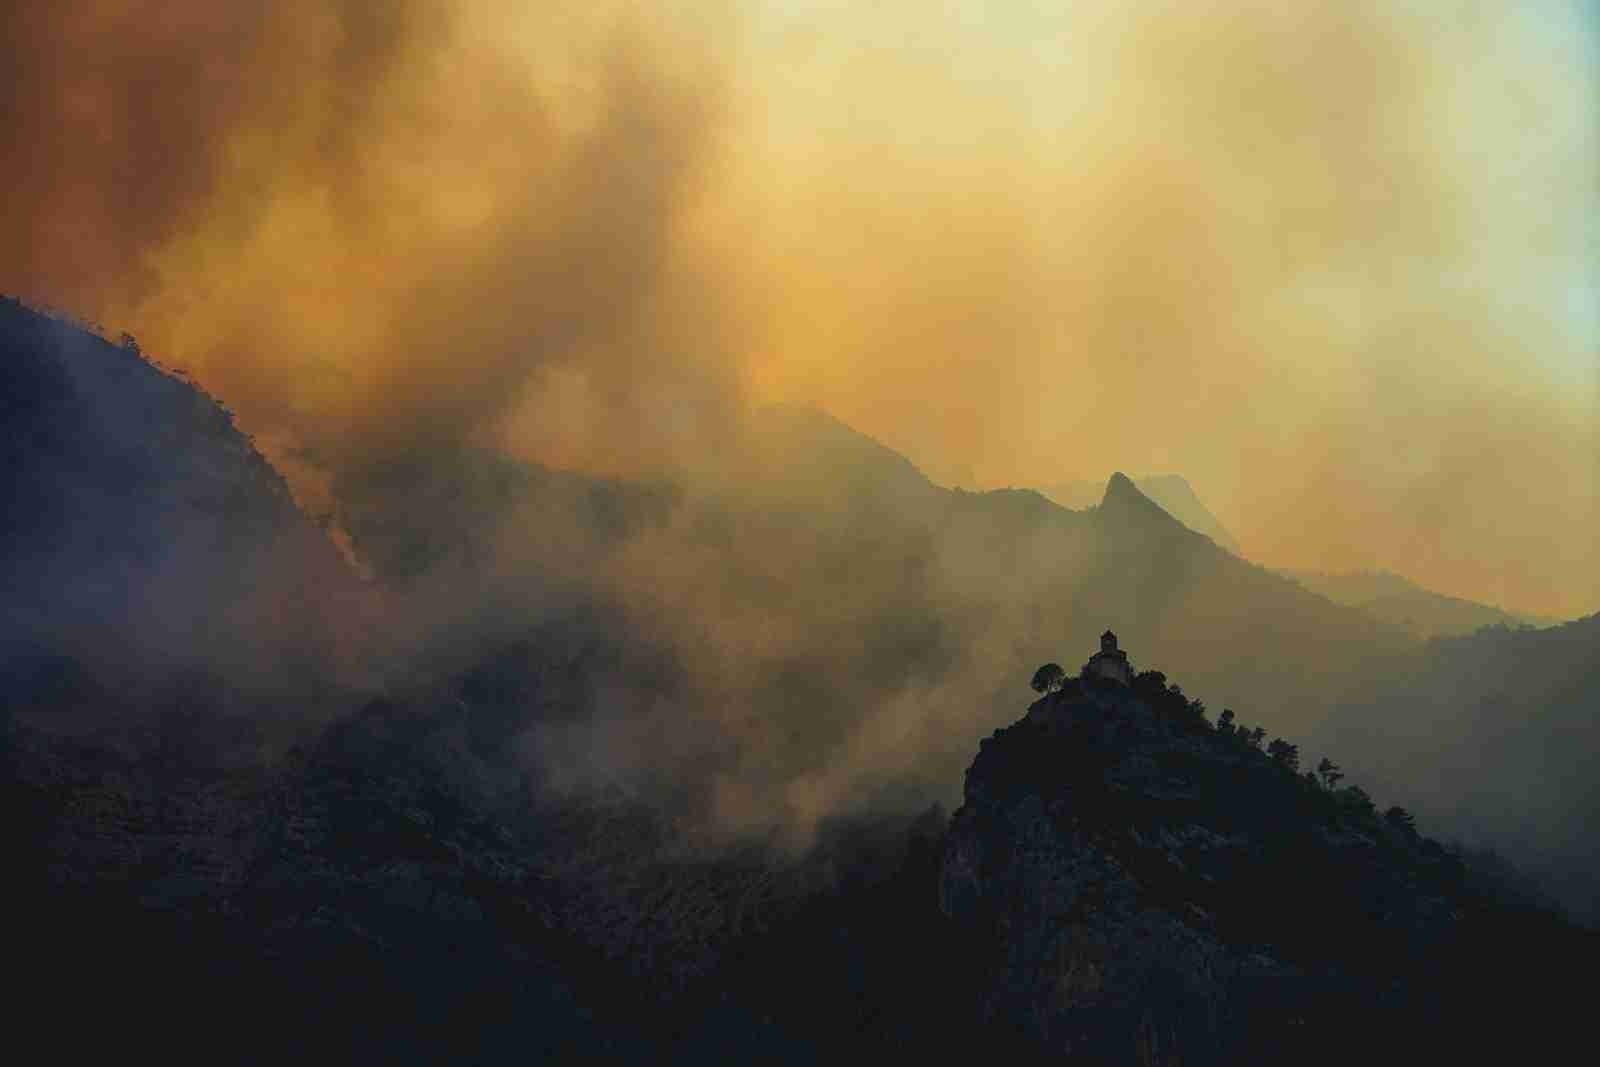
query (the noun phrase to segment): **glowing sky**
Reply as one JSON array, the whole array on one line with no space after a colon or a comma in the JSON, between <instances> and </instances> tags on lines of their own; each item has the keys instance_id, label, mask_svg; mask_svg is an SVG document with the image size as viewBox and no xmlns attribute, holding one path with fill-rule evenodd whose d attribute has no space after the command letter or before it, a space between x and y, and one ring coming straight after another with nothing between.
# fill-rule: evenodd
<instances>
[{"instance_id":1,"label":"glowing sky","mask_svg":"<svg viewBox=\"0 0 1600 1067\"><path fill-rule=\"evenodd\" d=\"M1184 473L1253 559L1276 566L1393 568L1437 590L1568 616L1600 609L1600 376L1600 163L1596 8L1578 3L793 3L572 6L465 0L122 3L21 4L0 19L12 100L0 136L15 177L1 214L0 288L132 330L166 362L188 367L284 457L292 443L317 446L310 467L403 441L482 437L551 463L625 472L690 462L740 410L762 400L815 402L908 455L936 479L973 486L1046 484L1118 470Z\"/></svg>"}]
</instances>

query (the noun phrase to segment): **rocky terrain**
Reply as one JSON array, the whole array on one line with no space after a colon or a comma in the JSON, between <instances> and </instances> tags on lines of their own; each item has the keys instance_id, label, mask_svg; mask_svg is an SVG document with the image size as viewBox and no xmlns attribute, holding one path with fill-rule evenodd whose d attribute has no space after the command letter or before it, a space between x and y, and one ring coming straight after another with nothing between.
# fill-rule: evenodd
<instances>
[{"instance_id":1,"label":"rocky terrain","mask_svg":"<svg viewBox=\"0 0 1600 1067\"><path fill-rule=\"evenodd\" d=\"M1296 752L1263 752L1260 738L1229 724L1220 729L1158 674L1145 674L1133 686L1075 680L1036 703L1025 718L984 741L945 840L940 889L943 910L985 946L983 1012L1024 1032L1041 1047L1094 1062L1161 1063L1368 1059L1383 1063L1508 1037L1533 1017L1550 1026L1575 994L1551 967L1556 959L1576 960L1593 946L1545 910L1492 893L1462 858L1417 832L1407 812L1394 808L1381 815L1363 791L1295 770ZM1534 1045L1547 1036L1533 1031L1516 1038ZM1492 976L1518 974L1515 989Z\"/></svg>"}]
</instances>

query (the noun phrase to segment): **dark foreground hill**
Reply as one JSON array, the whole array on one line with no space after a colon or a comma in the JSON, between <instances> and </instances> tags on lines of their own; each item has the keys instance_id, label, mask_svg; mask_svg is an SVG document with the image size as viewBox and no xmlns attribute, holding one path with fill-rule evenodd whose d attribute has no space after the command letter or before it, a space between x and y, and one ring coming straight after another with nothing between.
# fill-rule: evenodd
<instances>
[{"instance_id":1,"label":"dark foreground hill","mask_svg":"<svg viewBox=\"0 0 1600 1067\"><path fill-rule=\"evenodd\" d=\"M966 778L966 798L947 835L941 885L943 907L984 946L984 1011L1023 1030L1046 1048L1098 1062L1152 1063L1409 1061L1469 1050L1483 1056L1495 1041L1530 1052L1553 1035L1536 1027L1568 1026L1578 997L1557 966L1575 965L1597 942L1536 907L1507 902L1456 854L1420 834L1403 811L1381 814L1361 790L1325 785L1237 730L1218 729L1159 676L1143 675L1132 689L1111 683L1074 683L1035 704L1025 719L987 739ZM1527 976L1525 987L1496 976Z\"/></svg>"},{"instance_id":2,"label":"dark foreground hill","mask_svg":"<svg viewBox=\"0 0 1600 1067\"><path fill-rule=\"evenodd\" d=\"M808 848L685 838L651 809L617 796L557 796L516 781L492 795L474 761L495 762L463 699L374 704L272 765L222 768L169 752L141 757L12 726L3 738L4 808L12 869L10 965L26 979L17 1025L58 1027L66 1016L96 1020L54 1038L63 1054L133 1047L173 1060L353 1056L403 1062L606 1059L627 1062L727 1059L809 1062L859 1055L979 1055L1091 1063L1393 1062L1506 1049L1537 1056L1573 1031L1595 937L1477 883L1471 866L1355 792L1312 785L1244 739L1215 730L1191 703L1148 674L1133 688L1071 684L983 743L955 818L860 818L826 823Z\"/></svg>"}]
</instances>

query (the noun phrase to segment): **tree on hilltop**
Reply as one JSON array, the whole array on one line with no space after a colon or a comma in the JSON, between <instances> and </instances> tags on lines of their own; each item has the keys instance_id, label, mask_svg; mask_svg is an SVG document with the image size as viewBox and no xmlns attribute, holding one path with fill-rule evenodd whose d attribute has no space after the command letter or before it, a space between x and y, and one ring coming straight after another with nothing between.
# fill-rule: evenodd
<instances>
[{"instance_id":1,"label":"tree on hilltop","mask_svg":"<svg viewBox=\"0 0 1600 1067\"><path fill-rule=\"evenodd\" d=\"M1316 772L1324 787L1330 790L1334 789L1339 781L1345 777L1337 765L1324 756L1317 766Z\"/></svg>"},{"instance_id":2,"label":"tree on hilltop","mask_svg":"<svg viewBox=\"0 0 1600 1067\"><path fill-rule=\"evenodd\" d=\"M1407 810L1399 806L1392 806L1385 811L1384 816L1385 821L1392 827L1409 835L1413 835L1417 833L1415 826L1415 819Z\"/></svg>"},{"instance_id":3,"label":"tree on hilltop","mask_svg":"<svg viewBox=\"0 0 1600 1067\"><path fill-rule=\"evenodd\" d=\"M1037 692L1044 694L1059 690L1065 681L1065 670L1058 664L1051 662L1039 667L1029 684Z\"/></svg>"}]
</instances>

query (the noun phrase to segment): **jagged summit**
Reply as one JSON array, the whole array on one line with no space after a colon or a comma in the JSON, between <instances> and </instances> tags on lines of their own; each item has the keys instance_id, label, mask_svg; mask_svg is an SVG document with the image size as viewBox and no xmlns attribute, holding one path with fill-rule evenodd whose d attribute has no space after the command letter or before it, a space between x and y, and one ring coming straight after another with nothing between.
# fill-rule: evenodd
<instances>
[{"instance_id":1,"label":"jagged summit","mask_svg":"<svg viewBox=\"0 0 1600 1067\"><path fill-rule=\"evenodd\" d=\"M1142 476L1130 479L1136 489L1190 529L1208 537L1219 546L1237 555L1241 553L1238 543L1206 506L1183 476L1174 474ZM1063 507L1079 511L1095 508L1105 495L1107 484L1098 481L1080 480L1047 486L1042 490L1047 497Z\"/></svg>"},{"instance_id":2,"label":"jagged summit","mask_svg":"<svg viewBox=\"0 0 1600 1067\"><path fill-rule=\"evenodd\" d=\"M1101 522L1121 529L1163 534L1192 533L1185 526L1142 492L1129 477L1119 471L1113 474L1108 482L1100 506L1095 513Z\"/></svg>"},{"instance_id":3,"label":"jagged summit","mask_svg":"<svg viewBox=\"0 0 1600 1067\"><path fill-rule=\"evenodd\" d=\"M1187 480L1181 475L1150 475L1139 478L1135 483L1141 492L1157 503L1169 514L1191 529L1212 539L1214 543L1237 555L1241 552L1239 544L1201 500Z\"/></svg>"},{"instance_id":4,"label":"jagged summit","mask_svg":"<svg viewBox=\"0 0 1600 1067\"><path fill-rule=\"evenodd\" d=\"M1120 471L1116 471L1111 476L1107 484L1105 497L1109 498L1115 494L1130 493L1138 493L1137 488L1129 477Z\"/></svg>"}]
</instances>

